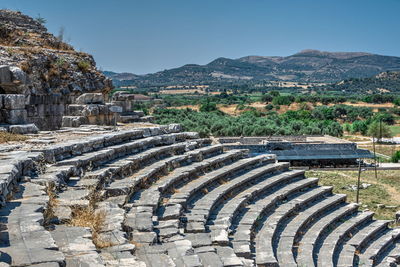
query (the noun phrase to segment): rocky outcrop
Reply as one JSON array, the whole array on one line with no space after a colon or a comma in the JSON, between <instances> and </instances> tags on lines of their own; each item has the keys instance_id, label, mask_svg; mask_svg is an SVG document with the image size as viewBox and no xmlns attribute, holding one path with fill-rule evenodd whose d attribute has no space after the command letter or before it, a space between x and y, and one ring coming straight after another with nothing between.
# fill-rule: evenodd
<instances>
[{"instance_id":1,"label":"rocky outcrop","mask_svg":"<svg viewBox=\"0 0 400 267\"><path fill-rule=\"evenodd\" d=\"M85 93L99 93L106 97L112 88L112 82L96 69L95 61L91 55L76 51L69 45L63 42L61 37L54 37L39 21L18 12L7 10L0 10L0 94L22 95L25 106L18 107L24 113L17 116L0 116L0 124L11 124L34 123L41 129L56 129L60 127L67 105L74 103L76 98ZM14 117L18 120L13 122Z\"/></svg>"}]
</instances>

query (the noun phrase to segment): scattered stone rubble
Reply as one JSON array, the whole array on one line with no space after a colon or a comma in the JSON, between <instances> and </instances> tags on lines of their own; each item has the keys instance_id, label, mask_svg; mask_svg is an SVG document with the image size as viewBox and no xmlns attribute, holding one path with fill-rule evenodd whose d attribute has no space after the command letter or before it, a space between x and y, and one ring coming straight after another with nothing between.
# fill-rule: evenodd
<instances>
[{"instance_id":1,"label":"scattered stone rubble","mask_svg":"<svg viewBox=\"0 0 400 267\"><path fill-rule=\"evenodd\" d=\"M318 178L305 178L303 170L289 170L289 163L277 162L274 155L249 156L246 149L224 150L223 146L201 138L194 132L182 132L178 124L143 128L130 128L47 144L24 151L9 151L0 153L0 193L1 197L0 222L1 229L0 260L6 266L234 266L397 266L400 258L400 228L388 228L390 221L374 220L371 211L358 212L358 205L346 203L346 195L332 194L332 187L318 186ZM93 211L90 218L100 218L101 223L95 227L72 224L81 210Z\"/></svg>"}]
</instances>

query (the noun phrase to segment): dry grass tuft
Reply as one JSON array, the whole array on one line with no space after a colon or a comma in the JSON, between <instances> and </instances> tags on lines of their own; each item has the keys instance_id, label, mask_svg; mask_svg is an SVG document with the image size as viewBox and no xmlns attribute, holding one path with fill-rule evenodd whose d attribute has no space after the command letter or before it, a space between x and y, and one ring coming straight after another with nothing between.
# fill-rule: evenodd
<instances>
[{"instance_id":1,"label":"dry grass tuft","mask_svg":"<svg viewBox=\"0 0 400 267\"><path fill-rule=\"evenodd\" d=\"M89 227L92 232L92 240L97 248L103 248L108 247L113 245L111 242L104 240L100 237L100 232L103 227L105 222L105 218L106 214L103 212L96 212L92 206L86 207L74 207L72 210L72 218L68 224L72 226L83 227Z\"/></svg>"},{"instance_id":2,"label":"dry grass tuft","mask_svg":"<svg viewBox=\"0 0 400 267\"><path fill-rule=\"evenodd\" d=\"M0 132L0 143L4 143L14 141L24 141L29 138L26 137L26 136L18 134L15 134L7 132Z\"/></svg>"},{"instance_id":3,"label":"dry grass tuft","mask_svg":"<svg viewBox=\"0 0 400 267\"><path fill-rule=\"evenodd\" d=\"M49 225L51 220L56 217L54 213L57 206L59 202L58 201L56 197L56 188L54 184L52 183L46 187L46 192L49 197L49 201L48 202L47 207L44 212L43 217L44 215L44 225Z\"/></svg>"}]
</instances>

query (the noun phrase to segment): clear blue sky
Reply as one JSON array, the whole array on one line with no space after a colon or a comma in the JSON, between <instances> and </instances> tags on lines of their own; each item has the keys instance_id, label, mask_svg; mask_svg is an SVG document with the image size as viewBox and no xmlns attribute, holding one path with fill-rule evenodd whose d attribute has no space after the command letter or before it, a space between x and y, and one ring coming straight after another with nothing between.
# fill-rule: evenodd
<instances>
[{"instance_id":1,"label":"clear blue sky","mask_svg":"<svg viewBox=\"0 0 400 267\"><path fill-rule=\"evenodd\" d=\"M110 0L0 0L0 8L14 9L35 17L39 14L47 20L46 27L56 35L61 26L65 27L66 36L75 48L93 54L97 63L103 70L124 71L142 74L180 66L188 63L205 64L218 57L236 58L248 55L275 55L286 56L304 49L316 49L328 51L362 51L387 55L400 56L400 0L277 0L273 1L251 0Z\"/></svg>"}]
</instances>

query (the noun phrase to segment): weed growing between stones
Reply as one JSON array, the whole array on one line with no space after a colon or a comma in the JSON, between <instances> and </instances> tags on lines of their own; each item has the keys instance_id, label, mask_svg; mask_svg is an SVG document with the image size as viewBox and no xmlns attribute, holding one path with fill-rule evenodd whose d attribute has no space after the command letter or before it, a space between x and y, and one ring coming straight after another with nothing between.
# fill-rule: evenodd
<instances>
[{"instance_id":1,"label":"weed growing between stones","mask_svg":"<svg viewBox=\"0 0 400 267\"><path fill-rule=\"evenodd\" d=\"M74 207L72 210L72 217L68 225L80 227L90 227L92 234L92 240L97 248L103 248L111 246L111 242L104 240L100 237L100 231L104 225L105 219L105 212L96 212L92 205L87 207Z\"/></svg>"},{"instance_id":2,"label":"weed growing between stones","mask_svg":"<svg viewBox=\"0 0 400 267\"><path fill-rule=\"evenodd\" d=\"M90 227L92 234L92 240L94 244L97 248L103 248L113 246L112 242L105 240L101 237L100 233L103 228L105 224L105 220L106 216L105 212L100 211L96 211L95 207L97 203L101 200L101 195L98 191L94 191L91 195L89 199L89 205L85 207L77 207L79 206L72 207L72 215L70 220L69 225L73 226L82 227Z\"/></svg>"},{"instance_id":3,"label":"weed growing between stones","mask_svg":"<svg viewBox=\"0 0 400 267\"><path fill-rule=\"evenodd\" d=\"M46 209L45 210L43 215L44 217L44 226L49 226L51 222L55 217L55 210L58 204L58 201L56 197L56 187L54 183L50 183L46 188L46 192L49 198Z\"/></svg>"},{"instance_id":4,"label":"weed growing between stones","mask_svg":"<svg viewBox=\"0 0 400 267\"><path fill-rule=\"evenodd\" d=\"M23 135L17 134L6 132L0 132L0 143L4 143L14 141L24 141L28 138L27 137Z\"/></svg>"}]
</instances>

